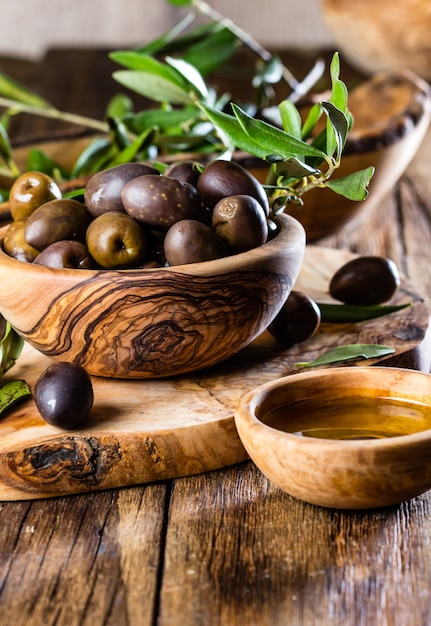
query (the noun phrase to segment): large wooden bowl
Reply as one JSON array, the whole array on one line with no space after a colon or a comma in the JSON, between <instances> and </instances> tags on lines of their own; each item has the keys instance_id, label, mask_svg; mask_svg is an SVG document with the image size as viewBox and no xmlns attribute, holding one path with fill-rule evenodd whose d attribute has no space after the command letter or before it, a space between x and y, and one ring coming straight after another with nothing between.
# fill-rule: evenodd
<instances>
[{"instance_id":1,"label":"large wooden bowl","mask_svg":"<svg viewBox=\"0 0 431 626\"><path fill-rule=\"evenodd\" d=\"M84 366L90 374L116 378L151 378L180 374L204 368L227 358L248 344L268 326L289 294L299 272L305 248L304 228L293 217L279 216L280 230L274 239L262 246L247 252L212 261L158 269L112 271L53 269L17 261L0 250L0 312L27 341L38 350L58 361L70 361Z\"/></svg>"},{"instance_id":2,"label":"large wooden bowl","mask_svg":"<svg viewBox=\"0 0 431 626\"><path fill-rule=\"evenodd\" d=\"M245 395L237 407L235 421L241 440L252 460L269 479L289 494L307 502L321 506L352 509L362 509L388 506L407 500L431 489L431 375L412 370L374 366L374 367L333 368L296 374L263 384ZM392 436L372 439L340 440L295 435L298 425L299 403L311 400L320 406L318 417L326 426L390 432ZM407 401L411 405L406 409L398 409L404 416L389 407L385 413L364 415L360 410L348 412L334 424L331 412L333 403L347 396L377 398L390 398L392 402ZM281 410L283 422L275 425L273 415L275 410ZM316 425L316 414L308 425Z\"/></svg>"}]
</instances>

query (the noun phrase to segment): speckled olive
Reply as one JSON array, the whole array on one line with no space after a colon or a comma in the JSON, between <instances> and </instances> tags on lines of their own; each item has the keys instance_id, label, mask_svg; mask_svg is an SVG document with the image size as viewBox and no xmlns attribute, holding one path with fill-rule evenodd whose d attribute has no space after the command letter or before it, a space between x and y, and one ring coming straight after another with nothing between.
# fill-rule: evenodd
<instances>
[{"instance_id":1,"label":"speckled olive","mask_svg":"<svg viewBox=\"0 0 431 626\"><path fill-rule=\"evenodd\" d=\"M109 212L101 215L93 220L87 230L86 243L90 254L98 265L106 269L120 268L129 268L139 266L144 260L147 248L147 237L145 231L140 224L126 213L116 212Z\"/></svg>"},{"instance_id":2,"label":"speckled olive","mask_svg":"<svg viewBox=\"0 0 431 626\"><path fill-rule=\"evenodd\" d=\"M223 198L215 205L212 216L212 227L216 232L226 243L231 250L235 252L242 252L260 246L266 242L268 237L268 227L266 215L260 203L253 197L246 195L237 195Z\"/></svg>"},{"instance_id":3,"label":"speckled olive","mask_svg":"<svg viewBox=\"0 0 431 626\"><path fill-rule=\"evenodd\" d=\"M3 241L3 248L6 253L17 260L32 263L39 253L39 251L27 243L25 236L25 230L26 220L19 220L17 221L11 222L6 231Z\"/></svg>"},{"instance_id":4,"label":"speckled olive","mask_svg":"<svg viewBox=\"0 0 431 626\"><path fill-rule=\"evenodd\" d=\"M88 269L94 269L96 265L87 248L83 243L72 240L65 240L52 243L40 252L34 260L34 264L42 265L46 267L57 268Z\"/></svg>"},{"instance_id":5,"label":"speckled olive","mask_svg":"<svg viewBox=\"0 0 431 626\"><path fill-rule=\"evenodd\" d=\"M66 429L76 428L87 420L94 402L94 394L91 379L85 369L78 365L65 362L59 362L51 365L39 377L34 388L34 398L36 406L42 418L51 425Z\"/></svg>"},{"instance_id":6,"label":"speckled olive","mask_svg":"<svg viewBox=\"0 0 431 626\"><path fill-rule=\"evenodd\" d=\"M194 161L187 160L178 162L172 164L165 170L164 175L170 177L174 178L182 182L186 182L192 184L195 188L199 179L202 167L198 162Z\"/></svg>"},{"instance_id":7,"label":"speckled olive","mask_svg":"<svg viewBox=\"0 0 431 626\"><path fill-rule=\"evenodd\" d=\"M320 310L316 302L303 292L293 290L272 323L269 325L268 330L277 340L287 347L303 342L313 336L320 326L321 318Z\"/></svg>"},{"instance_id":8,"label":"speckled olive","mask_svg":"<svg viewBox=\"0 0 431 626\"><path fill-rule=\"evenodd\" d=\"M91 220L91 216L83 205L79 202L73 199L58 199L46 203L36 209L28 219L25 228L25 237L27 242L32 246L41 251L50 244L59 241L69 239L85 242L85 235L87 227Z\"/></svg>"},{"instance_id":9,"label":"speckled olive","mask_svg":"<svg viewBox=\"0 0 431 626\"><path fill-rule=\"evenodd\" d=\"M204 204L212 208L224 197L238 195L249 195L253 197L260 203L268 217L269 211L269 205L267 196L264 188L260 182L247 170L237 163L220 159L212 162L207 166L201 174L198 181L197 188L199 194Z\"/></svg>"},{"instance_id":10,"label":"speckled olive","mask_svg":"<svg viewBox=\"0 0 431 626\"><path fill-rule=\"evenodd\" d=\"M201 208L201 203L195 187L188 183L184 183L174 178L163 176L148 175L135 178L124 186L122 193L122 200L127 213L150 228L158 230L167 231L174 222L184 219L195 219L198 215Z\"/></svg>"},{"instance_id":11,"label":"speckled olive","mask_svg":"<svg viewBox=\"0 0 431 626\"><path fill-rule=\"evenodd\" d=\"M395 262L385 257L375 256L360 256L348 262L338 269L330 280L329 293L333 298L346 304L357 305L378 305L390 300L397 290L400 284L400 275Z\"/></svg>"},{"instance_id":12,"label":"speckled olive","mask_svg":"<svg viewBox=\"0 0 431 626\"><path fill-rule=\"evenodd\" d=\"M10 190L9 197L9 209L14 220L22 220L27 218L41 205L49 201L61 198L62 194L60 189L56 182L48 175L37 171L30 171L22 174L15 180Z\"/></svg>"},{"instance_id":13,"label":"speckled olive","mask_svg":"<svg viewBox=\"0 0 431 626\"><path fill-rule=\"evenodd\" d=\"M228 256L229 252L224 242L211 227L196 220L181 220L173 225L166 234L164 245L165 256L168 264L172 266L207 261L226 256Z\"/></svg>"},{"instance_id":14,"label":"speckled olive","mask_svg":"<svg viewBox=\"0 0 431 626\"><path fill-rule=\"evenodd\" d=\"M121 197L121 193L122 189L126 183L135 178L148 174L159 175L158 170L151 166L140 163L125 163L94 174L87 182L85 188L85 203L90 214L95 217L106 212L115 211L125 212Z\"/></svg>"}]
</instances>

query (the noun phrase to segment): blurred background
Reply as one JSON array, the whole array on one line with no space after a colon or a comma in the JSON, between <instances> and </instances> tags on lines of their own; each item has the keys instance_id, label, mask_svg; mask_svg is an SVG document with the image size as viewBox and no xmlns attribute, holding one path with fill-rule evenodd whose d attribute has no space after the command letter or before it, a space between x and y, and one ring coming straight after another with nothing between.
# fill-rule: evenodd
<instances>
[{"instance_id":1,"label":"blurred background","mask_svg":"<svg viewBox=\"0 0 431 626\"><path fill-rule=\"evenodd\" d=\"M40 57L48 47L101 46L111 49L118 47L140 45L163 33L176 23L186 10L173 7L164 0L44 0L1 0L0 43L0 54L34 58ZM211 6L238 24L267 47L323 47L331 45L331 37L325 25L319 0L224 0L208 0Z\"/></svg>"}]
</instances>

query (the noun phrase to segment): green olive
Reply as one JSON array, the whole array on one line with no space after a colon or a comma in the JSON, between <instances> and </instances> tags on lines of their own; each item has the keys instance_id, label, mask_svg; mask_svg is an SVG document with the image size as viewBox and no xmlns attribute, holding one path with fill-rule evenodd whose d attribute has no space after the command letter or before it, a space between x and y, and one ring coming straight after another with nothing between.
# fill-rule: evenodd
<instances>
[{"instance_id":1,"label":"green olive","mask_svg":"<svg viewBox=\"0 0 431 626\"><path fill-rule=\"evenodd\" d=\"M320 310L317 304L306 294L300 291L293 290L285 302L280 311L268 328L268 331L276 338L287 347L290 347L311 338L320 326L321 318Z\"/></svg>"},{"instance_id":2,"label":"green olive","mask_svg":"<svg viewBox=\"0 0 431 626\"><path fill-rule=\"evenodd\" d=\"M34 264L41 265L46 267L57 268L88 269L93 269L96 265L87 248L83 243L72 240L65 240L52 243L39 253L34 260Z\"/></svg>"},{"instance_id":3,"label":"green olive","mask_svg":"<svg viewBox=\"0 0 431 626\"><path fill-rule=\"evenodd\" d=\"M388 258L377 256L360 256L348 262L338 269L332 277L329 286L329 293L333 298L346 304L357 305L378 305L390 300L400 286L400 276L396 264Z\"/></svg>"},{"instance_id":4,"label":"green olive","mask_svg":"<svg viewBox=\"0 0 431 626\"><path fill-rule=\"evenodd\" d=\"M203 203L212 209L222 198L237 195L248 195L254 197L261 205L267 217L269 213L269 202L264 188L260 182L247 170L237 163L220 159L212 162L207 166L201 174L198 181L197 189Z\"/></svg>"},{"instance_id":5,"label":"green olive","mask_svg":"<svg viewBox=\"0 0 431 626\"><path fill-rule=\"evenodd\" d=\"M179 265L207 261L223 257L229 254L228 250L224 242L211 227L196 220L182 220L172 225L166 235L164 243L164 250L166 259L169 265Z\"/></svg>"},{"instance_id":6,"label":"green olive","mask_svg":"<svg viewBox=\"0 0 431 626\"><path fill-rule=\"evenodd\" d=\"M39 253L39 251L27 243L25 236L25 232L26 220L19 220L11 223L6 230L3 242L3 249L8 255L18 260L32 263Z\"/></svg>"},{"instance_id":7,"label":"green olive","mask_svg":"<svg viewBox=\"0 0 431 626\"><path fill-rule=\"evenodd\" d=\"M106 212L115 211L125 211L121 198L121 193L122 189L126 183L135 178L148 174L159 175L159 171L148 165L140 163L125 163L94 174L87 182L85 188L85 203L90 214L94 217Z\"/></svg>"},{"instance_id":8,"label":"green olive","mask_svg":"<svg viewBox=\"0 0 431 626\"><path fill-rule=\"evenodd\" d=\"M165 176L148 175L135 178L125 185L122 192L122 200L127 213L150 228L163 231L167 231L174 222L184 219L195 219L199 214L201 207L201 203L195 188L188 183L184 183L176 179Z\"/></svg>"},{"instance_id":9,"label":"green olive","mask_svg":"<svg viewBox=\"0 0 431 626\"><path fill-rule=\"evenodd\" d=\"M117 212L103 213L93 220L87 229L86 242L89 253L100 266L106 269L118 268L117 269L136 267L143 263L147 248L147 237L145 231L137 221L125 213Z\"/></svg>"},{"instance_id":10,"label":"green olive","mask_svg":"<svg viewBox=\"0 0 431 626\"><path fill-rule=\"evenodd\" d=\"M13 220L22 220L28 218L36 208L49 201L61 198L62 194L60 188L52 178L42 172L34 171L30 171L22 174L15 180L10 190L9 197L9 207Z\"/></svg>"},{"instance_id":11,"label":"green olive","mask_svg":"<svg viewBox=\"0 0 431 626\"><path fill-rule=\"evenodd\" d=\"M212 216L212 227L216 232L226 243L233 252L242 252L260 246L266 242L268 237L268 226L266 216L264 210L258 201L253 197L246 195L237 195L224 198L215 205Z\"/></svg>"},{"instance_id":12,"label":"green olive","mask_svg":"<svg viewBox=\"0 0 431 626\"><path fill-rule=\"evenodd\" d=\"M27 220L25 228L25 238L28 243L40 251L56 241L71 239L84 242L87 227L91 220L91 216L83 205L75 199L57 199L46 203L37 208L30 216Z\"/></svg>"}]
</instances>

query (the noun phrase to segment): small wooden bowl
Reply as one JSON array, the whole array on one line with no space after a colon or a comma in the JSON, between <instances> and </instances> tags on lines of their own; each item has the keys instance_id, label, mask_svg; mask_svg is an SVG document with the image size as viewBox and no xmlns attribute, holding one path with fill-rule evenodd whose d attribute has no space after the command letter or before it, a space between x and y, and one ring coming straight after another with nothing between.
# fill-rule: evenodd
<instances>
[{"instance_id":1,"label":"small wooden bowl","mask_svg":"<svg viewBox=\"0 0 431 626\"><path fill-rule=\"evenodd\" d=\"M73 362L84 366L90 374L115 378L151 378L169 376L198 370L222 361L242 349L266 328L279 311L299 273L305 249L305 235L303 227L292 217L279 216L280 231L271 241L250 251L217 260L166 268L125 270L95 270L53 269L17 261L0 250L0 312L33 347L56 360Z\"/></svg>"},{"instance_id":2,"label":"small wooden bowl","mask_svg":"<svg viewBox=\"0 0 431 626\"><path fill-rule=\"evenodd\" d=\"M264 384L245 395L238 405L235 415L235 423L241 439L250 457L263 473L281 489L306 502L322 506L349 509L362 509L382 507L402 502L431 489L431 375L412 370L373 366L332 368L299 373ZM340 428L346 437L352 427L369 432L379 430L392 436L369 439L335 439L293 434L309 427ZM358 408L347 410L341 416L333 413L333 406L349 396L356 398ZM380 413L362 414L358 404L365 400L371 402L383 398L385 409L380 405ZM301 409L301 404L317 410Z\"/></svg>"}]
</instances>

